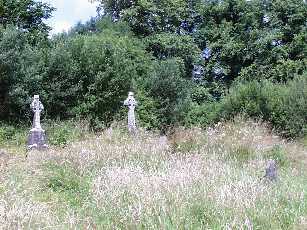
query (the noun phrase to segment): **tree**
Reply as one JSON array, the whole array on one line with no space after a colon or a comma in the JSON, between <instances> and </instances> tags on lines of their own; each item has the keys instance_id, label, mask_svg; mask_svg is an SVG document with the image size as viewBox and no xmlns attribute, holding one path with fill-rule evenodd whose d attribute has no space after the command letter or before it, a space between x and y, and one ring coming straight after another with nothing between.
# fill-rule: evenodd
<instances>
[{"instance_id":1,"label":"tree","mask_svg":"<svg viewBox=\"0 0 307 230\"><path fill-rule=\"evenodd\" d=\"M145 80L145 88L150 96L154 99L157 112L158 110L158 120L159 128L164 131L173 126L182 122L183 120L184 113L188 110L190 102L189 99L189 95L191 88L188 80L184 79L184 62L180 59L176 59L168 59L161 61L156 62L150 76Z\"/></svg>"},{"instance_id":2,"label":"tree","mask_svg":"<svg viewBox=\"0 0 307 230\"><path fill-rule=\"evenodd\" d=\"M0 28L0 48L1 52L0 57L0 106L2 110L0 114L4 118L14 118L18 119L21 115L24 115L24 108L29 97L27 92L32 91L36 87L40 87L37 84L37 69L40 68L35 50L28 44L27 35L13 27L9 27L5 29Z\"/></svg>"},{"instance_id":3,"label":"tree","mask_svg":"<svg viewBox=\"0 0 307 230\"><path fill-rule=\"evenodd\" d=\"M14 25L24 32L35 34L41 33L47 35L50 29L50 27L43 20L50 18L55 8L51 7L48 3L42 3L41 1L27 0L0 0L0 24L5 27L9 25Z\"/></svg>"},{"instance_id":4,"label":"tree","mask_svg":"<svg viewBox=\"0 0 307 230\"><path fill-rule=\"evenodd\" d=\"M305 67L304 63L306 59L306 40L307 36L306 29L307 8L305 2L301 0L288 0L284 1L278 0L271 1L257 0L252 1L238 0L232 0L214 1L208 0L203 4L199 5L198 12L203 19L195 36L197 42L201 49L210 49L210 55L204 59L203 65L206 71L206 79L210 81L218 81L224 83L229 84L240 75L244 78L250 77L263 78L263 70L272 72L268 75L271 79L280 80L292 79L295 73L302 74ZM283 74L279 69L287 69L287 66L291 66L294 74L289 76L286 70Z\"/></svg>"},{"instance_id":5,"label":"tree","mask_svg":"<svg viewBox=\"0 0 307 230\"><path fill-rule=\"evenodd\" d=\"M179 30L181 25L185 25L184 27L189 30L192 30L193 27L193 23L192 19L194 10L193 9L194 1L184 0L162 0L158 1L152 0L142 0L138 1L132 0L96 0L101 3L101 7L105 10L106 13L112 16L117 20L120 19L124 20L129 23L136 35L145 36L150 35L155 33L166 32L170 32L175 33Z\"/></svg>"},{"instance_id":6,"label":"tree","mask_svg":"<svg viewBox=\"0 0 307 230\"><path fill-rule=\"evenodd\" d=\"M191 77L191 69L193 68L193 64L199 59L200 50L193 40L192 36L188 35L182 35L171 33L160 33L147 37L145 41L146 41L147 51L153 54L156 58L160 60L164 60L174 58L181 59L184 63L184 75L181 76L189 80Z\"/></svg>"},{"instance_id":7,"label":"tree","mask_svg":"<svg viewBox=\"0 0 307 230\"><path fill-rule=\"evenodd\" d=\"M43 43L46 44L48 33L50 29L44 21L44 20L49 18L54 8L47 4L39 1L31 0L0 0L0 47L1 51L0 60L0 106L1 116L6 117L10 114L17 118L24 110L20 108L26 104L26 96L28 91L34 91L30 89L36 84L35 79L37 76L35 71L41 67L37 68L35 57L37 58L34 47L30 47L33 45L41 46ZM31 77L33 81L28 81Z\"/></svg>"}]
</instances>

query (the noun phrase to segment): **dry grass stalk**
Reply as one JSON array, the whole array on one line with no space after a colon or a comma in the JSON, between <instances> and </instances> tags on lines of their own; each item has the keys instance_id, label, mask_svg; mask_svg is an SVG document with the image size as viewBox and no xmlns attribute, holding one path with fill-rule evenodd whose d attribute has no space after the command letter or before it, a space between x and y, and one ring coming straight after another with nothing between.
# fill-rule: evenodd
<instances>
[{"instance_id":1,"label":"dry grass stalk","mask_svg":"<svg viewBox=\"0 0 307 230\"><path fill-rule=\"evenodd\" d=\"M292 155L289 159L295 159L295 152L299 152L298 157L303 157L307 150L295 143L288 143L272 135L266 127L252 121L244 121L239 119L235 122L217 125L205 131L198 129L187 130L179 129L169 138L159 136L144 132L133 138L115 128L108 130L94 138L73 143L65 148L51 149L44 153L32 152L26 162L20 162L15 158L15 166L11 166L7 176L5 190L0 199L0 215L3 227L17 226L21 228L29 226L43 226L57 229L53 226L60 228L79 226L90 228L136 228L142 226L149 229L162 228L198 228L211 228L215 226L224 229L252 229L267 226L284 226L277 221L275 213L285 215L290 210L298 222L300 215L305 215L307 191L302 182L307 178L301 172L297 164L295 168L284 168L276 185L268 185L261 181L267 161L266 154L278 144ZM80 184L88 177L89 188L86 194L86 199L76 206L70 206L68 201L64 205L52 200L58 192L60 198L66 195L62 190L49 191L51 202L38 201L33 194L41 191L44 187L42 178L48 181L50 176L42 165L51 162L61 168L72 167ZM229 159L228 157L246 150L252 154L252 158ZM15 185L21 185L20 190L15 190L11 187L13 175L18 172L20 183L15 181ZM85 214L80 210L90 210L95 206L95 215ZM257 223L257 219L271 218L271 223ZM67 189L68 194L74 196L75 192ZM64 213L60 218L57 212ZM187 148L184 152L182 145ZM67 180L63 174L63 180ZM296 204L298 208L293 208Z\"/></svg>"}]
</instances>

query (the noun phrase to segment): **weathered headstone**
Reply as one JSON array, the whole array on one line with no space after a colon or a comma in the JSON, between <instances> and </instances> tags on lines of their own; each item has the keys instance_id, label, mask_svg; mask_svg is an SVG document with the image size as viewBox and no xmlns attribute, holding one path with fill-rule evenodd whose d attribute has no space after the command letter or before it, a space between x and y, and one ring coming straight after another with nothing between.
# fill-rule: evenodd
<instances>
[{"instance_id":1,"label":"weathered headstone","mask_svg":"<svg viewBox=\"0 0 307 230\"><path fill-rule=\"evenodd\" d=\"M32 100L31 106L30 106L34 114L33 121L33 125L29 135L28 142L28 149L35 149L40 150L44 149L48 147L46 143L46 137L45 130L42 129L40 122L40 115L44 108L43 104L41 103L39 99L39 95L34 95L33 102Z\"/></svg>"},{"instance_id":2,"label":"weathered headstone","mask_svg":"<svg viewBox=\"0 0 307 230\"><path fill-rule=\"evenodd\" d=\"M137 130L136 128L135 111L135 107L137 106L137 102L134 97L134 93L133 92L129 92L128 97L124 102L124 105L129 107L128 116L128 128L129 132L135 134Z\"/></svg>"},{"instance_id":3,"label":"weathered headstone","mask_svg":"<svg viewBox=\"0 0 307 230\"><path fill-rule=\"evenodd\" d=\"M265 178L271 181L276 181L277 179L277 164L275 160L270 160L268 163L267 167L266 168L266 172L264 178Z\"/></svg>"},{"instance_id":4,"label":"weathered headstone","mask_svg":"<svg viewBox=\"0 0 307 230\"><path fill-rule=\"evenodd\" d=\"M7 166L7 162L9 161L10 157L10 155L3 150L0 149L0 169L1 169Z\"/></svg>"}]
</instances>

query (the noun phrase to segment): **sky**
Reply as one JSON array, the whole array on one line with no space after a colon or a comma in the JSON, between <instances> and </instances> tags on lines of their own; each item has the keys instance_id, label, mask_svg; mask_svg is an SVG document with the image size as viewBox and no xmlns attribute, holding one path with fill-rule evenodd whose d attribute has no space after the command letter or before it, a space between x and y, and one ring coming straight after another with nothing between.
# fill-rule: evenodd
<instances>
[{"instance_id":1,"label":"sky","mask_svg":"<svg viewBox=\"0 0 307 230\"><path fill-rule=\"evenodd\" d=\"M68 30L78 22L80 21L84 22L91 18L92 16L96 16L96 4L91 3L87 0L40 0L43 2L49 3L57 9L53 13L53 17L47 21L48 25L52 27L51 35Z\"/></svg>"}]
</instances>

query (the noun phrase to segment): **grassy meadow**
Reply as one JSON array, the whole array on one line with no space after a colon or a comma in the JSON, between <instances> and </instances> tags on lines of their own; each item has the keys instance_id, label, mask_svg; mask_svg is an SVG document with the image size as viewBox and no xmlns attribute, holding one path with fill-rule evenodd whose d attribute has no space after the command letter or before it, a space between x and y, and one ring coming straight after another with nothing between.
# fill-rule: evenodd
<instances>
[{"instance_id":1,"label":"grassy meadow","mask_svg":"<svg viewBox=\"0 0 307 230\"><path fill-rule=\"evenodd\" d=\"M0 230L39 229L44 230L81 229L119 229L170 230L193 229L236 230L307 229L307 0L121 0L0 0ZM33 117L34 95L38 95L43 105L40 118L47 135L49 147L46 151L27 151L26 144ZM133 91L137 104L135 117L141 127L136 135L129 135L126 126L127 109L123 104L129 93ZM277 179L272 181L265 177L267 165L277 163Z\"/></svg>"},{"instance_id":2,"label":"grassy meadow","mask_svg":"<svg viewBox=\"0 0 307 230\"><path fill-rule=\"evenodd\" d=\"M131 137L121 125L115 125L101 133L92 133L88 131L86 124L66 123L46 127L49 135L50 148L43 152L34 151L26 153L23 144L27 133L26 129L13 134L11 141L2 140L0 147L1 151L0 196L0 229L307 229L307 149L303 142L286 141L271 133L265 124L239 118L232 122L220 123L204 131L198 128L190 129L179 128L167 136L141 131L137 136ZM275 159L278 163L278 179L275 183L263 179L268 159Z\"/></svg>"}]
</instances>

